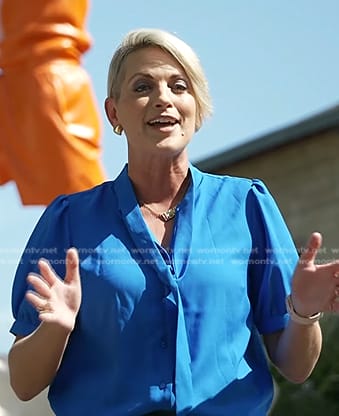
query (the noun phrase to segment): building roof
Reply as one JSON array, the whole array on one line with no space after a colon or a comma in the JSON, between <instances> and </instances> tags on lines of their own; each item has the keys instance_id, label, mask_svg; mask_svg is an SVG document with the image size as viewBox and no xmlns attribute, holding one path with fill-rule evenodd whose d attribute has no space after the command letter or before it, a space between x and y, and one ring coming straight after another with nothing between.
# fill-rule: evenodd
<instances>
[{"instance_id":1,"label":"building roof","mask_svg":"<svg viewBox=\"0 0 339 416\"><path fill-rule=\"evenodd\" d=\"M330 129L339 128L339 104L324 111L281 129L275 131L253 139L240 145L198 161L193 164L203 171L214 172L218 171L226 166L240 161L256 155L256 154L271 150L278 147Z\"/></svg>"}]
</instances>

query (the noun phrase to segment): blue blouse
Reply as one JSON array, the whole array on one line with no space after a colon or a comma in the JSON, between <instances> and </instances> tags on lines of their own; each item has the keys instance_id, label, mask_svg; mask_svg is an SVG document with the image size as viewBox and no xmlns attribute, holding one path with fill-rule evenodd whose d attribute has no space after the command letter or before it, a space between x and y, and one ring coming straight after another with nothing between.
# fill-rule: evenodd
<instances>
[{"instance_id":1,"label":"blue blouse","mask_svg":"<svg viewBox=\"0 0 339 416\"><path fill-rule=\"evenodd\" d=\"M40 323L36 312L23 297L27 289L26 278L29 271L37 271L36 264L40 257L47 258L61 277L65 272L65 251L74 245L79 251L81 266L82 301L75 328L71 335L59 370L50 387L49 396L51 407L58 416L90 415L109 416L136 416L159 409L175 409L178 415L223 416L227 414L265 416L271 404L273 393L272 380L260 335L284 329L288 319L285 307L285 297L290 291L290 282L297 260L295 247L284 221L271 195L261 181L203 173L191 165L191 186L177 209L170 251L166 251L158 244L143 219L128 173L127 164L115 181L105 183L85 192L59 197L48 206L38 223L25 249L14 280L12 302L15 321L11 329L12 334L26 335L35 330Z\"/></svg>"}]
</instances>

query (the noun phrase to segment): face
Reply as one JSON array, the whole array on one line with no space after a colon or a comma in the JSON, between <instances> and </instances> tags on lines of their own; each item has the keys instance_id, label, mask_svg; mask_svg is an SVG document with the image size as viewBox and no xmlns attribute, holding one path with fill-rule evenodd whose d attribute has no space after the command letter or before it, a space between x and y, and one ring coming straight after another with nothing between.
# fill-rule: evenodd
<instances>
[{"instance_id":1,"label":"face","mask_svg":"<svg viewBox=\"0 0 339 416\"><path fill-rule=\"evenodd\" d=\"M109 97L106 102L106 112L113 125L119 124L123 127L128 141L129 155L134 153L139 155L154 154L163 154L171 156L181 153L186 147L195 131L196 105L190 82L183 69L171 55L158 48L150 47L137 50L127 56L122 68L123 74L120 96L118 100Z\"/></svg>"}]
</instances>

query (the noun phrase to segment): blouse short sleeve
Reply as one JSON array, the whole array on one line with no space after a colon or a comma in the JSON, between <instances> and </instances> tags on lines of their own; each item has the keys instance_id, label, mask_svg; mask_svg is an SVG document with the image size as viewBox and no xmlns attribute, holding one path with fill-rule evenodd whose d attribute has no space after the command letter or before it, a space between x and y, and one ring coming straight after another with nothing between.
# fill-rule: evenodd
<instances>
[{"instance_id":1,"label":"blouse short sleeve","mask_svg":"<svg viewBox=\"0 0 339 416\"><path fill-rule=\"evenodd\" d=\"M68 201L65 196L61 196L52 202L46 209L40 218L22 254L15 276L12 289L12 312L15 320L10 330L13 334L25 336L34 331L40 323L37 313L25 298L25 294L29 287L27 280L27 275L32 272L37 274L39 271L37 264L40 258L44 258L48 260L58 275L63 277L65 273L65 251L71 246L67 216L68 210Z\"/></svg>"},{"instance_id":2,"label":"blouse short sleeve","mask_svg":"<svg viewBox=\"0 0 339 416\"><path fill-rule=\"evenodd\" d=\"M288 316L285 305L285 296L290 293L291 280L298 260L298 254L289 230L275 201L266 186L262 181L255 179L252 184L251 190L248 195L246 203L246 214L252 239L252 252L249 261L248 288L256 325L260 333L270 333L284 328L288 320Z\"/></svg>"}]
</instances>

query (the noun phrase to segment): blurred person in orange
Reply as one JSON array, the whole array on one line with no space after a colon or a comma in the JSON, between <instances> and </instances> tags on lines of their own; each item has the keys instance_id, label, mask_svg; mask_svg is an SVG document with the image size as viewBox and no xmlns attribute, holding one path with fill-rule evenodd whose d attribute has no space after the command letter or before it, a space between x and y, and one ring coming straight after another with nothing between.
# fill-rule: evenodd
<instances>
[{"instance_id":1,"label":"blurred person in orange","mask_svg":"<svg viewBox=\"0 0 339 416\"><path fill-rule=\"evenodd\" d=\"M21 0L3 0L0 4L0 31L2 37L0 43L0 186L10 181L15 181L23 205L46 205L58 195L80 191L91 187L105 180L105 174L100 159L100 139L101 131L100 118L90 80L86 71L81 65L81 56L91 47L91 38L84 28L89 5L88 0L73 0L71 4L66 0L32 0L27 7L22 7Z\"/></svg>"}]
</instances>

